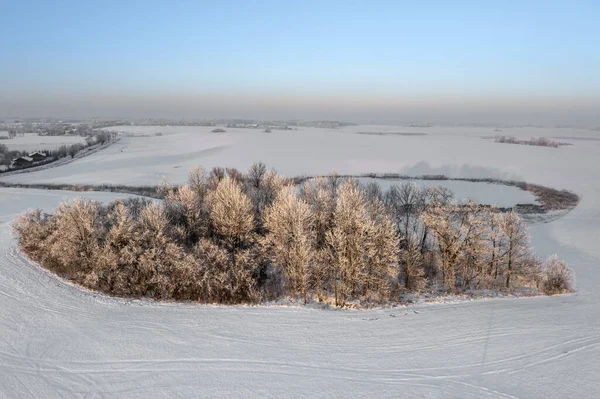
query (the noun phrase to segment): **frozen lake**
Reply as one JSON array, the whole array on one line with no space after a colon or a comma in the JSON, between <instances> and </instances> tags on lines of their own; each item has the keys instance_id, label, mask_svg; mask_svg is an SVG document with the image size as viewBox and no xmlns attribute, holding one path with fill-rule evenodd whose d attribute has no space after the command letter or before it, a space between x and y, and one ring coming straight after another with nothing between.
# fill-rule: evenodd
<instances>
[{"instance_id":1,"label":"frozen lake","mask_svg":"<svg viewBox=\"0 0 600 399\"><path fill-rule=\"evenodd\" d=\"M516 145L503 145L479 138L494 132L492 128L420 128L428 133L423 136L377 136L356 134L362 131L398 131L399 127L373 126L355 126L339 129L298 128L298 130L263 133L261 129L237 129L225 128L225 133L211 133L214 127L125 126L110 129L149 135L151 137L125 137L107 149L58 168L1 178L6 181L36 183L81 183L143 185L155 185L164 177L176 184L185 183L189 171L199 164L208 169L216 166L237 168L245 171L253 162L261 161L286 176L317 175L336 171L341 174L384 173L397 173L414 176L429 174L441 174L451 177L488 177L517 180L531 180L535 183L552 186L557 180L551 173L554 166L568 165L575 168L579 163L578 157L599 150L600 142L591 141L558 149ZM579 137L589 135L591 131L581 130L524 128L513 133L535 136L563 136L569 134ZM570 181L561 181L561 188L570 188ZM550 169L543 170L539 165L551 164ZM160 131L163 136L151 136Z\"/></svg>"}]
</instances>

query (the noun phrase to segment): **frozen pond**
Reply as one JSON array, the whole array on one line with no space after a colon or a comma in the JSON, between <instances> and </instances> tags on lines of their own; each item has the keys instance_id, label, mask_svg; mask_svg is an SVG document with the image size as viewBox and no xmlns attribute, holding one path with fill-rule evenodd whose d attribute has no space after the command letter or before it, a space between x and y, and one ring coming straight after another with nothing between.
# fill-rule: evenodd
<instances>
[{"instance_id":1,"label":"frozen pond","mask_svg":"<svg viewBox=\"0 0 600 399\"><path fill-rule=\"evenodd\" d=\"M358 178L357 180L363 184L374 182L378 183L384 192L388 190L393 185L400 185L408 181L418 187L443 187L452 191L456 200L463 201L470 199L482 204L498 206L499 207L512 207L518 204L528 204L535 203L536 197L530 192L522 190L517 187L491 183L450 180L418 180L371 178Z\"/></svg>"}]
</instances>

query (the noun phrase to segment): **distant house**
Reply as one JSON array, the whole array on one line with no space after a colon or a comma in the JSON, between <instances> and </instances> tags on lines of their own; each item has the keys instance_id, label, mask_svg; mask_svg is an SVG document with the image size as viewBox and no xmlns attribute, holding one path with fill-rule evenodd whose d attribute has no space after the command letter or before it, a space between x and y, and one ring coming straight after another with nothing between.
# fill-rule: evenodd
<instances>
[{"instance_id":1,"label":"distant house","mask_svg":"<svg viewBox=\"0 0 600 399\"><path fill-rule=\"evenodd\" d=\"M45 160L47 156L47 154L39 151L35 151L37 152L31 153L29 155L29 159L30 157L33 161L34 162L39 162Z\"/></svg>"},{"instance_id":2,"label":"distant house","mask_svg":"<svg viewBox=\"0 0 600 399\"><path fill-rule=\"evenodd\" d=\"M22 156L18 158L17 158L12 161L11 166L13 168L18 168L30 166L33 164L33 159L30 157L26 156Z\"/></svg>"}]
</instances>

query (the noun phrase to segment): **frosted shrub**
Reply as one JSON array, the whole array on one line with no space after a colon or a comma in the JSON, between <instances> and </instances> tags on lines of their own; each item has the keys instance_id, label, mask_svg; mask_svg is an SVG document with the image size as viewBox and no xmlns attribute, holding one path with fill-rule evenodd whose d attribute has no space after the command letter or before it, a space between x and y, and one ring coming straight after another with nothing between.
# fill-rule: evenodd
<instances>
[{"instance_id":1,"label":"frosted shrub","mask_svg":"<svg viewBox=\"0 0 600 399\"><path fill-rule=\"evenodd\" d=\"M542 291L547 295L561 294L566 292L570 292L574 291L575 285L575 279L572 270L568 268L565 262L558 259L556 255L552 255L545 263L543 269Z\"/></svg>"},{"instance_id":2,"label":"frosted shrub","mask_svg":"<svg viewBox=\"0 0 600 399\"><path fill-rule=\"evenodd\" d=\"M46 241L55 229L56 218L44 214L39 210L33 210L19 217L13 224L13 228L15 232L20 238L20 246L22 250L36 260L41 261L47 254Z\"/></svg>"},{"instance_id":3,"label":"frosted shrub","mask_svg":"<svg viewBox=\"0 0 600 399\"><path fill-rule=\"evenodd\" d=\"M84 275L91 271L96 257L99 252L99 240L102 228L99 216L100 204L96 202L77 198L59 206L56 212L56 226L49 240L51 244L50 253L57 262L59 271L68 275Z\"/></svg>"}]
</instances>

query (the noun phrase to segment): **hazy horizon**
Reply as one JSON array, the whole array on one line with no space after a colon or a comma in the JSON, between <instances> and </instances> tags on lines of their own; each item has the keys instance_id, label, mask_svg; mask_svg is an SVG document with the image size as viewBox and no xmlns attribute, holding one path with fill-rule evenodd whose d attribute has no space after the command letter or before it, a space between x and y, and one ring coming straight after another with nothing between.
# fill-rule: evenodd
<instances>
[{"instance_id":1,"label":"hazy horizon","mask_svg":"<svg viewBox=\"0 0 600 399\"><path fill-rule=\"evenodd\" d=\"M447 123L565 124L600 127L600 55L596 42L600 32L596 19L600 11L598 3L581 1L567 3L532 1L516 4L485 5L473 2L452 5L438 1L417 4L383 1L355 4L309 1L292 5L269 0L257 4L229 1L213 4L206 2L131 2L125 5L113 1L99 4L64 1L57 5L34 1L5 5L0 44L4 60L0 65L0 117L76 117L305 119L334 119L360 123L442 122Z\"/></svg>"}]
</instances>

